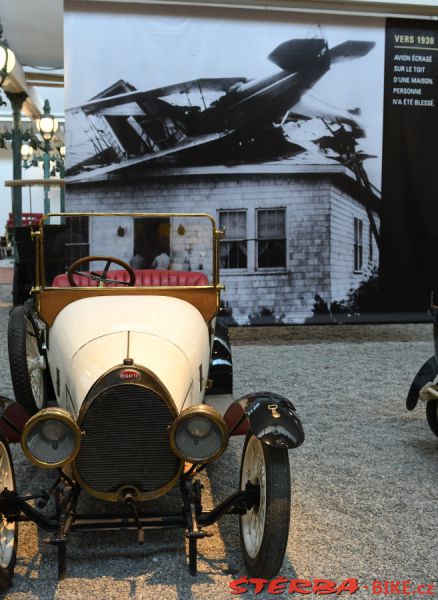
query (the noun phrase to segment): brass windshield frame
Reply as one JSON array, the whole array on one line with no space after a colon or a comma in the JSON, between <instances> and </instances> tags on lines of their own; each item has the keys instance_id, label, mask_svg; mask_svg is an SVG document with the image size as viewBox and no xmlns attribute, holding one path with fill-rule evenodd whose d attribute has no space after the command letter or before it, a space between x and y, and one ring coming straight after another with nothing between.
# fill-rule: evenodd
<instances>
[{"instance_id":1,"label":"brass windshield frame","mask_svg":"<svg viewBox=\"0 0 438 600\"><path fill-rule=\"evenodd\" d=\"M223 238L224 232L217 228L215 219L210 215L206 213L180 213L162 212L158 213L106 212L71 212L67 213L49 213L40 218L38 231L34 233L32 237L36 239L37 248L36 253L36 291L43 290L61 289L45 285L44 258L44 227L45 221L55 217L65 218L76 217L121 217L144 218L204 218L209 220L212 228L213 253L212 266L213 270L212 285L206 287L212 287L218 290L222 289L219 279L220 258L219 245L219 241ZM92 287L81 286L80 289L86 290L96 288ZM144 289L151 289L151 286L144 286ZM195 288L197 286L188 286Z\"/></svg>"},{"instance_id":2,"label":"brass windshield frame","mask_svg":"<svg viewBox=\"0 0 438 600\"><path fill-rule=\"evenodd\" d=\"M170 212L156 213L148 213L116 212L112 213L92 212L71 212L67 213L49 213L40 219L38 230L31 233L36 243L36 284L32 291L35 296L37 310L44 322L50 327L61 310L70 303L83 298L107 295L113 296L122 295L160 295L171 296L185 300L195 306L201 313L206 322L210 322L218 312L220 304L220 293L224 288L219 279L220 260L219 243L224 236L224 231L217 228L215 218L205 213L174 213ZM71 287L67 288L46 286L45 282L44 259L44 223L52 217L115 217L146 218L203 218L209 220L212 230L212 285L200 286L157 286L113 287Z\"/></svg>"}]
</instances>

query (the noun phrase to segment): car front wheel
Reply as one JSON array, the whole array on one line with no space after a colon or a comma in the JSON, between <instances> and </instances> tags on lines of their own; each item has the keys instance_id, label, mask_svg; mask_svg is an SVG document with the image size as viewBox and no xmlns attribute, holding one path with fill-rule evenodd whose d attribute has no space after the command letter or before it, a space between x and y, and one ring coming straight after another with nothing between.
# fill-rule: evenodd
<instances>
[{"instance_id":1,"label":"car front wheel","mask_svg":"<svg viewBox=\"0 0 438 600\"><path fill-rule=\"evenodd\" d=\"M265 444L249 432L243 450L240 478L240 489L244 490L248 482L257 487L259 491L257 504L240 517L240 533L241 545L244 559L249 575L270 579L276 575L280 569L284 559L288 538L290 516L291 494L289 459L287 449L278 448Z\"/></svg>"},{"instance_id":2,"label":"car front wheel","mask_svg":"<svg viewBox=\"0 0 438 600\"><path fill-rule=\"evenodd\" d=\"M11 376L16 401L24 407L29 413L33 414L46 406L47 400L46 361L41 348L38 329L29 309L24 306L17 306L11 311L8 324L8 345Z\"/></svg>"},{"instance_id":3,"label":"car front wheel","mask_svg":"<svg viewBox=\"0 0 438 600\"><path fill-rule=\"evenodd\" d=\"M18 523L12 523L8 522L5 516L0 513L0 590L6 589L10 586L14 570L16 558L18 531ZM8 443L3 433L0 431L0 494L5 489L11 491L15 491L15 479L12 460Z\"/></svg>"},{"instance_id":4,"label":"car front wheel","mask_svg":"<svg viewBox=\"0 0 438 600\"><path fill-rule=\"evenodd\" d=\"M434 399L428 401L426 407L426 415L428 423L433 433L438 437L438 400Z\"/></svg>"}]
</instances>

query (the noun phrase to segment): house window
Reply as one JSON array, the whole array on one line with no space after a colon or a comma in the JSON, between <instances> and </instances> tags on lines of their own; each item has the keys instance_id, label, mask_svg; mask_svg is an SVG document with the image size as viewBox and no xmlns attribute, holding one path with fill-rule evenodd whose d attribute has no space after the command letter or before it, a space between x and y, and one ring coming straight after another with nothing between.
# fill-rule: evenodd
<instances>
[{"instance_id":1,"label":"house window","mask_svg":"<svg viewBox=\"0 0 438 600\"><path fill-rule=\"evenodd\" d=\"M219 224L220 228L225 228L225 238L220 244L220 264L223 269L247 269L247 246L246 211L242 210L234 210L232 211L219 211Z\"/></svg>"},{"instance_id":2,"label":"house window","mask_svg":"<svg viewBox=\"0 0 438 600\"><path fill-rule=\"evenodd\" d=\"M257 211L257 231L256 248L257 268L277 268L286 266L286 242L285 209L261 209Z\"/></svg>"},{"instance_id":3,"label":"house window","mask_svg":"<svg viewBox=\"0 0 438 600\"><path fill-rule=\"evenodd\" d=\"M354 218L354 271L361 271L363 266L363 223L361 219Z\"/></svg>"},{"instance_id":4,"label":"house window","mask_svg":"<svg viewBox=\"0 0 438 600\"><path fill-rule=\"evenodd\" d=\"M374 256L373 255L373 233L371 225L369 227L369 262L372 263L373 261Z\"/></svg>"}]
</instances>

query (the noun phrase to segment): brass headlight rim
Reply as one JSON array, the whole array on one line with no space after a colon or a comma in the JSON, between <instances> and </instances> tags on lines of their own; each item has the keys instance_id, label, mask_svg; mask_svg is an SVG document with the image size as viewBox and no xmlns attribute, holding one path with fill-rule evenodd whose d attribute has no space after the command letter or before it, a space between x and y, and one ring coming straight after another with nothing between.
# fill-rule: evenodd
<instances>
[{"instance_id":1,"label":"brass headlight rim","mask_svg":"<svg viewBox=\"0 0 438 600\"><path fill-rule=\"evenodd\" d=\"M21 445L23 452L30 462L42 468L49 469L56 469L64 466L74 461L79 452L81 443L81 430L71 414L67 410L57 407L49 407L41 410L28 419L23 429L21 440ZM27 444L28 435L32 427L39 422L48 419L59 419L68 425L74 434L75 444L72 452L67 459L62 460L55 463L50 463L41 460L35 457L30 450Z\"/></svg>"},{"instance_id":2,"label":"brass headlight rim","mask_svg":"<svg viewBox=\"0 0 438 600\"><path fill-rule=\"evenodd\" d=\"M211 406L203 404L198 404L183 410L173 422L169 431L170 443L172 450L178 457L187 462L195 464L206 464L212 462L221 456L228 444L228 428L225 421L219 412ZM221 444L219 448L211 457L202 459L191 457L181 452L175 442L175 434L177 429L182 422L194 416L202 416L211 419L219 428L221 435Z\"/></svg>"}]
</instances>

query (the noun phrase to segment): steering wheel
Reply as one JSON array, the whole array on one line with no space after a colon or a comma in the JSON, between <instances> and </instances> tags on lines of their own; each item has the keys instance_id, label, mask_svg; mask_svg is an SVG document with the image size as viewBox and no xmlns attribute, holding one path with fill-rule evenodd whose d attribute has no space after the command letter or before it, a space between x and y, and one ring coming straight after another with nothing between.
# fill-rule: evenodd
<instances>
[{"instance_id":1,"label":"steering wheel","mask_svg":"<svg viewBox=\"0 0 438 600\"><path fill-rule=\"evenodd\" d=\"M69 268L67 273L68 281L72 287L78 287L73 277L75 274L98 282L97 287L104 287L104 284L113 284L129 286L135 286L136 277L135 273L131 266L122 260L111 256L86 256L75 261ZM119 265L128 272L130 278L128 282L108 278L107 275L109 268L112 263ZM81 265L93 261L106 261L105 267L101 273L93 272L82 272L77 270Z\"/></svg>"}]
</instances>

